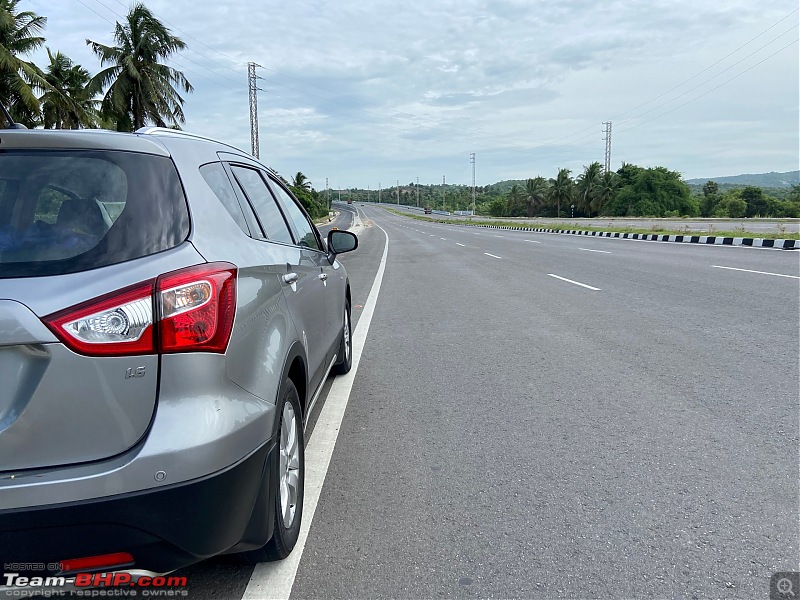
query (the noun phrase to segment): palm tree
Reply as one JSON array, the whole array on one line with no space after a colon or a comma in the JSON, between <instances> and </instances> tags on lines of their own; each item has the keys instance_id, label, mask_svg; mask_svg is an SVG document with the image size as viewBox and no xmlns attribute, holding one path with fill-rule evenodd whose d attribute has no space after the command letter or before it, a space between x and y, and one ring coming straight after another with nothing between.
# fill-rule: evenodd
<instances>
[{"instance_id":1,"label":"palm tree","mask_svg":"<svg viewBox=\"0 0 800 600\"><path fill-rule=\"evenodd\" d=\"M619 177L614 171L608 171L603 173L597 185L592 203L592 209L598 214L600 214L605 205L612 200L621 186L621 182Z\"/></svg>"},{"instance_id":2,"label":"palm tree","mask_svg":"<svg viewBox=\"0 0 800 600\"><path fill-rule=\"evenodd\" d=\"M532 216L535 209L543 204L546 199L547 193L547 182L544 177L539 176L533 179L527 179L525 193L525 198L528 218Z\"/></svg>"},{"instance_id":3,"label":"palm tree","mask_svg":"<svg viewBox=\"0 0 800 600\"><path fill-rule=\"evenodd\" d=\"M183 110L184 99L179 93L175 86L188 93L194 89L181 72L158 62L187 47L185 43L174 35L141 3L137 3L130 10L124 24L116 23L114 35L115 46L107 46L87 39L86 42L100 59L102 66L111 65L96 74L92 79L89 86L90 92L99 92L106 89L101 108L104 118L114 120L117 130L126 131L139 129L149 122L161 127L176 127L186 119Z\"/></svg>"},{"instance_id":4,"label":"palm tree","mask_svg":"<svg viewBox=\"0 0 800 600\"><path fill-rule=\"evenodd\" d=\"M514 184L510 190L507 197L507 210L509 216L520 216L521 208L523 197L518 185Z\"/></svg>"},{"instance_id":5,"label":"palm tree","mask_svg":"<svg viewBox=\"0 0 800 600\"><path fill-rule=\"evenodd\" d=\"M596 161L584 167L584 172L577 178L576 185L576 190L580 203L580 207L587 217L591 217L593 199L603 171L603 167Z\"/></svg>"},{"instance_id":6,"label":"palm tree","mask_svg":"<svg viewBox=\"0 0 800 600\"><path fill-rule=\"evenodd\" d=\"M20 57L28 54L41 47L45 39L39 35L45 27L46 18L35 14L31 11L16 12L19 0L0 0L0 100L8 109L14 119L29 126L35 125L39 118L40 106L33 89L46 89L42 72L32 62L24 61Z\"/></svg>"},{"instance_id":7,"label":"palm tree","mask_svg":"<svg viewBox=\"0 0 800 600\"><path fill-rule=\"evenodd\" d=\"M72 129L77 129L82 126L91 128L96 127L97 121L96 101L87 90L87 85L91 78L88 71L79 65L74 64L68 57L60 52L53 54L48 47L47 52L50 63L46 69L45 78L50 87L39 99L41 106L45 128Z\"/></svg>"},{"instance_id":8,"label":"palm tree","mask_svg":"<svg viewBox=\"0 0 800 600\"><path fill-rule=\"evenodd\" d=\"M301 172L297 172L297 173L292 179L292 187L304 190L311 190L312 186L305 175Z\"/></svg>"},{"instance_id":9,"label":"palm tree","mask_svg":"<svg viewBox=\"0 0 800 600\"><path fill-rule=\"evenodd\" d=\"M566 204L573 200L573 192L574 182L570 176L571 170L564 168L560 169L556 178L549 180L550 184L549 195L550 203L557 203L557 217L560 218L560 204L563 200Z\"/></svg>"}]
</instances>

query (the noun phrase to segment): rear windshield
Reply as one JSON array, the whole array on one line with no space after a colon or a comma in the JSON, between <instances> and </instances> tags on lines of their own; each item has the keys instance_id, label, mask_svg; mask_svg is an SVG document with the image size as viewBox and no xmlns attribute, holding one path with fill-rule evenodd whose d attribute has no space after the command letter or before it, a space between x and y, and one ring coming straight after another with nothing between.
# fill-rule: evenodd
<instances>
[{"instance_id":1,"label":"rear windshield","mask_svg":"<svg viewBox=\"0 0 800 600\"><path fill-rule=\"evenodd\" d=\"M188 209L175 166L169 158L128 152L79 150L75 151L0 151L0 278L35 276L69 273L92 269L142 257L174 247L187 238L189 231Z\"/></svg>"}]
</instances>

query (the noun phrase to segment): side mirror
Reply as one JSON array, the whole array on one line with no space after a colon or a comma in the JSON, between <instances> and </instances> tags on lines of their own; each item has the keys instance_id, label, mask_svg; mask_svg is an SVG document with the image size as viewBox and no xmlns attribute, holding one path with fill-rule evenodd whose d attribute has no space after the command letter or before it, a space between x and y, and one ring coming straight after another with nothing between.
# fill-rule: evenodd
<instances>
[{"instance_id":1,"label":"side mirror","mask_svg":"<svg viewBox=\"0 0 800 600\"><path fill-rule=\"evenodd\" d=\"M327 236L327 245L329 257L333 258L338 254L353 251L358 247L358 239L356 235L348 231L336 230L330 230Z\"/></svg>"}]
</instances>

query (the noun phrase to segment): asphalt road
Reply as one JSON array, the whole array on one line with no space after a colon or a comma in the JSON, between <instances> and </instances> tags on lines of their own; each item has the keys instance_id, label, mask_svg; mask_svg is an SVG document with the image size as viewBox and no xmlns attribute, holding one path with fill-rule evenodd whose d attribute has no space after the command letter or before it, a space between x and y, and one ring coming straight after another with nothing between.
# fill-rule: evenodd
<instances>
[{"instance_id":1,"label":"asphalt road","mask_svg":"<svg viewBox=\"0 0 800 600\"><path fill-rule=\"evenodd\" d=\"M800 232L800 219L712 219L676 219L616 218L564 218L535 218L531 219L517 218L497 218L496 220L517 222L521 225L546 228L555 224L562 225L573 225L577 228L584 226L599 227L621 227L640 228L649 230L655 227L666 230L691 231L710 233L724 231L736 231L742 229L748 232L764 234L795 233ZM467 217L439 215L432 215L437 218L448 218L460 222L468 221ZM393 209L420 215L420 211L384 204L386 206ZM479 216L480 220L492 220L492 217ZM569 210L562 209L562 213L569 215Z\"/></svg>"},{"instance_id":2,"label":"asphalt road","mask_svg":"<svg viewBox=\"0 0 800 600\"><path fill-rule=\"evenodd\" d=\"M291 598L767 598L771 573L800 569L800 484L798 480L800 253L780 250L692 245L489 230L418 222L369 206L342 207L361 211L360 250L342 257L354 290L354 321L365 303L388 235L390 245L381 290L312 524L292 587ZM241 598L254 571L219 558L187 569L191 598Z\"/></svg>"}]
</instances>

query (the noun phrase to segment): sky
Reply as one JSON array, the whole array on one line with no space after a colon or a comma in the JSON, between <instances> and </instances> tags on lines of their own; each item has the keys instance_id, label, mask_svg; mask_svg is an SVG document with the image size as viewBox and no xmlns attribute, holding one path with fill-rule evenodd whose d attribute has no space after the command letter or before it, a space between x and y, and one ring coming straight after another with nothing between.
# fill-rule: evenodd
<instances>
[{"instance_id":1,"label":"sky","mask_svg":"<svg viewBox=\"0 0 800 600\"><path fill-rule=\"evenodd\" d=\"M353 188L387 189L399 183L472 184L471 153L475 153L476 184L481 186L507 179L555 176L561 167L575 174L594 161L605 162L604 122L611 122L611 168L617 170L623 161L647 167L664 166L690 179L799 169L798 5L796 0L556 0L298 0L294 2L194 0L146 0L146 6L188 45L167 63L185 73L195 90L185 96L185 129L250 151L247 62L257 62L260 159L287 178L302 170L317 190ZM62 52L94 74L101 68L85 39L112 45L114 22L123 20L130 6L128 0L20 0L18 7L47 17L46 46ZM29 57L41 67L48 63L44 48Z\"/></svg>"}]
</instances>

